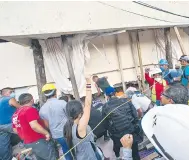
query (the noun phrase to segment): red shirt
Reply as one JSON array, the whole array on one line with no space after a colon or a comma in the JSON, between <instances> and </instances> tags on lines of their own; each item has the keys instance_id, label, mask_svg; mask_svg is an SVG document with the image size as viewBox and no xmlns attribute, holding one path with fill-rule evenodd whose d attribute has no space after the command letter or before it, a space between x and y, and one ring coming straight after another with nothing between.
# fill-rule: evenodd
<instances>
[{"instance_id":1,"label":"red shirt","mask_svg":"<svg viewBox=\"0 0 189 160\"><path fill-rule=\"evenodd\" d=\"M41 120L40 119L38 111L34 108L29 106L25 106L20 108L13 114L12 120L13 128L16 128L19 136L24 142L26 144L35 142L39 140L40 139L45 139L45 136L36 132L31 128L29 123L32 121L37 120L40 125L44 126Z\"/></svg>"},{"instance_id":2,"label":"red shirt","mask_svg":"<svg viewBox=\"0 0 189 160\"><path fill-rule=\"evenodd\" d=\"M155 82L157 84L155 84L156 98L157 100L161 100L161 94L163 93L164 89L163 83ZM151 78L148 73L145 73L145 78L146 80L149 84L152 90L152 87L154 83L155 79L154 81L154 78Z\"/></svg>"}]
</instances>

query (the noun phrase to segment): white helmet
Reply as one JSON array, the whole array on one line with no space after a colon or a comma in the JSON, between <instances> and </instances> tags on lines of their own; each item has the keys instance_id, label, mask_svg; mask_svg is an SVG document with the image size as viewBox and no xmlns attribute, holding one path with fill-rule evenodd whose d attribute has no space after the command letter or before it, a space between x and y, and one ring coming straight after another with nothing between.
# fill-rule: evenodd
<instances>
[{"instance_id":1,"label":"white helmet","mask_svg":"<svg viewBox=\"0 0 189 160\"><path fill-rule=\"evenodd\" d=\"M161 69L159 68L154 68L150 70L149 73L150 78L151 77L155 74L162 73Z\"/></svg>"},{"instance_id":2,"label":"white helmet","mask_svg":"<svg viewBox=\"0 0 189 160\"><path fill-rule=\"evenodd\" d=\"M143 130L148 138L154 146L159 152L161 154L168 160L188 160L189 158L189 153L187 149L189 148L189 109L188 105L176 104L169 104L167 105L153 108L147 113L146 114L142 120L142 126Z\"/></svg>"}]
</instances>

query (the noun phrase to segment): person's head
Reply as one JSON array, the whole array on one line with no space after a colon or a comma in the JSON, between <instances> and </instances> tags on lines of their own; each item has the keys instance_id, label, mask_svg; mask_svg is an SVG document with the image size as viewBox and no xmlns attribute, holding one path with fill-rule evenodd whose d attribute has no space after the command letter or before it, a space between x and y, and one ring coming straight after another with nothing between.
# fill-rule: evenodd
<instances>
[{"instance_id":1,"label":"person's head","mask_svg":"<svg viewBox=\"0 0 189 160\"><path fill-rule=\"evenodd\" d=\"M152 69L149 73L151 77L155 79L155 81L160 82L162 81L162 73L161 69L157 68L153 68L155 69Z\"/></svg>"},{"instance_id":2,"label":"person's head","mask_svg":"<svg viewBox=\"0 0 189 160\"><path fill-rule=\"evenodd\" d=\"M32 95L28 93L23 93L25 94L21 94L18 99L19 103L21 106L26 106L24 105L29 106L33 106L34 104L34 100Z\"/></svg>"},{"instance_id":3,"label":"person's head","mask_svg":"<svg viewBox=\"0 0 189 160\"><path fill-rule=\"evenodd\" d=\"M73 101L69 101L66 106L66 111L68 119L64 127L64 136L67 140L69 147L71 148L73 147L72 138L72 127L75 121L77 123L80 118L82 117L83 111L83 107L81 102L77 100L71 100ZM74 149L73 151L72 149L72 153L75 155Z\"/></svg>"},{"instance_id":4,"label":"person's head","mask_svg":"<svg viewBox=\"0 0 189 160\"><path fill-rule=\"evenodd\" d=\"M98 77L97 75L94 75L92 78L95 83L97 82L99 78Z\"/></svg>"},{"instance_id":5,"label":"person's head","mask_svg":"<svg viewBox=\"0 0 189 160\"><path fill-rule=\"evenodd\" d=\"M15 93L13 88L7 87L8 88L3 88L1 91L1 95L4 96L15 98Z\"/></svg>"},{"instance_id":6,"label":"person's head","mask_svg":"<svg viewBox=\"0 0 189 160\"><path fill-rule=\"evenodd\" d=\"M180 84L174 84L176 85L172 85L163 92L161 98L161 102L163 105L170 104L188 104L188 92L187 88Z\"/></svg>"},{"instance_id":7,"label":"person's head","mask_svg":"<svg viewBox=\"0 0 189 160\"><path fill-rule=\"evenodd\" d=\"M159 62L160 69L163 71L164 71L168 69L168 61L165 59L161 59Z\"/></svg>"},{"instance_id":8,"label":"person's head","mask_svg":"<svg viewBox=\"0 0 189 160\"><path fill-rule=\"evenodd\" d=\"M126 98L127 98L131 99L133 95L134 95L137 90L137 89L133 87L129 87L125 92Z\"/></svg>"},{"instance_id":9,"label":"person's head","mask_svg":"<svg viewBox=\"0 0 189 160\"><path fill-rule=\"evenodd\" d=\"M185 55L182 55L179 60L181 65L184 66L188 65L189 63L189 56Z\"/></svg>"},{"instance_id":10,"label":"person's head","mask_svg":"<svg viewBox=\"0 0 189 160\"><path fill-rule=\"evenodd\" d=\"M111 87L106 88L105 93L108 98L108 99L115 96L115 89L114 88L110 86Z\"/></svg>"},{"instance_id":11,"label":"person's head","mask_svg":"<svg viewBox=\"0 0 189 160\"><path fill-rule=\"evenodd\" d=\"M42 91L47 99L49 99L57 96L56 93L56 88L54 84L52 83L48 83L46 84L42 87Z\"/></svg>"},{"instance_id":12,"label":"person's head","mask_svg":"<svg viewBox=\"0 0 189 160\"><path fill-rule=\"evenodd\" d=\"M64 95L64 96L59 97L59 100L64 100L66 102L70 101L69 100L68 96Z\"/></svg>"}]
</instances>

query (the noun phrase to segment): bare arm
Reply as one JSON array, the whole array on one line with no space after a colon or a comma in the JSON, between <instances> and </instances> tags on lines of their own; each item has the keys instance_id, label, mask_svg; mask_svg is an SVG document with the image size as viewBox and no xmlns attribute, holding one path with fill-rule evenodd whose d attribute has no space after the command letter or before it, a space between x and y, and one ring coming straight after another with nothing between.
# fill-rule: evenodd
<instances>
[{"instance_id":1,"label":"bare arm","mask_svg":"<svg viewBox=\"0 0 189 160\"><path fill-rule=\"evenodd\" d=\"M48 120L42 119L43 122L46 128L49 129L49 125Z\"/></svg>"},{"instance_id":2,"label":"bare arm","mask_svg":"<svg viewBox=\"0 0 189 160\"><path fill-rule=\"evenodd\" d=\"M95 86L97 90L98 94L99 97L101 93L100 89L96 83L95 82Z\"/></svg>"},{"instance_id":3,"label":"bare arm","mask_svg":"<svg viewBox=\"0 0 189 160\"><path fill-rule=\"evenodd\" d=\"M20 105L16 100L15 98L11 98L9 101L9 105L14 106L12 107L19 108L20 106Z\"/></svg>"},{"instance_id":4,"label":"bare arm","mask_svg":"<svg viewBox=\"0 0 189 160\"><path fill-rule=\"evenodd\" d=\"M80 120L79 119L78 132L79 136L83 138L84 137L86 136L86 131L90 117L91 108L92 98L91 88L86 88L86 92L85 105L83 109L83 114ZM91 82L90 78L86 78L86 80L87 84L91 84Z\"/></svg>"},{"instance_id":5,"label":"bare arm","mask_svg":"<svg viewBox=\"0 0 189 160\"><path fill-rule=\"evenodd\" d=\"M137 110L139 120L142 116L143 114L143 113L141 108L140 108L138 109Z\"/></svg>"},{"instance_id":6,"label":"bare arm","mask_svg":"<svg viewBox=\"0 0 189 160\"><path fill-rule=\"evenodd\" d=\"M29 122L30 126L35 132L45 135L48 141L50 138L50 136L47 130L44 129L37 121L38 120L34 120L34 121Z\"/></svg>"},{"instance_id":7,"label":"bare arm","mask_svg":"<svg viewBox=\"0 0 189 160\"><path fill-rule=\"evenodd\" d=\"M13 128L14 133L18 134L17 129L15 128Z\"/></svg>"}]
</instances>

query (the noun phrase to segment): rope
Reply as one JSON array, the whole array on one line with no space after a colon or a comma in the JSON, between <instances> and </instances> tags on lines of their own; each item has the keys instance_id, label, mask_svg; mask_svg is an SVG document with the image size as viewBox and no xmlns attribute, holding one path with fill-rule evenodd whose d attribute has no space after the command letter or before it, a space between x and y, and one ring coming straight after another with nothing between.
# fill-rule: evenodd
<instances>
[{"instance_id":1,"label":"rope","mask_svg":"<svg viewBox=\"0 0 189 160\"><path fill-rule=\"evenodd\" d=\"M64 155L66 155L70 152L71 154L71 151L81 143L92 133L93 133L93 132L106 118L113 112L120 107L126 104L131 101L131 99L126 102L120 105L115 108L110 112L98 123L96 127L95 127L87 134L85 138L84 138L79 142L75 145L68 151L57 160L60 160L66 156ZM147 89L141 92L144 93L147 91L152 87L154 86L152 86L150 87L149 88L149 89ZM171 72L169 72L163 77L161 78L164 79L164 77L165 77ZM154 85L157 83L159 82L155 82Z\"/></svg>"}]
</instances>

